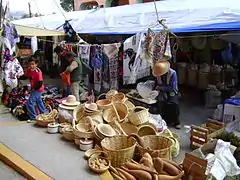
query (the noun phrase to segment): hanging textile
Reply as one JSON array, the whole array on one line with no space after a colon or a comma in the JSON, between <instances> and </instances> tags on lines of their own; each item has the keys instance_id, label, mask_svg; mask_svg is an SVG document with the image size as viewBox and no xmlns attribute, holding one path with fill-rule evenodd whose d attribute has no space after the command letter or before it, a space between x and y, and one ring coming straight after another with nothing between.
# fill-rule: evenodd
<instances>
[{"instance_id":1,"label":"hanging textile","mask_svg":"<svg viewBox=\"0 0 240 180\"><path fill-rule=\"evenodd\" d=\"M123 69L123 84L132 84L136 83L137 79L139 79L150 75L150 68L149 64L145 58L145 57L141 55L144 53L144 47L146 38L144 34L145 33L139 33L127 39L124 43L124 50Z\"/></svg>"},{"instance_id":2,"label":"hanging textile","mask_svg":"<svg viewBox=\"0 0 240 180\"><path fill-rule=\"evenodd\" d=\"M31 37L31 47L33 55L38 49L38 46L37 37L35 36L33 37Z\"/></svg>"},{"instance_id":3,"label":"hanging textile","mask_svg":"<svg viewBox=\"0 0 240 180\"><path fill-rule=\"evenodd\" d=\"M168 30L164 29L158 33L156 34L150 29L149 29L146 37L145 50L145 55L144 57L153 65L158 61L164 59L162 58L167 57L167 59L171 58L172 55L171 54L170 43Z\"/></svg>"},{"instance_id":4,"label":"hanging textile","mask_svg":"<svg viewBox=\"0 0 240 180\"><path fill-rule=\"evenodd\" d=\"M4 25L3 30L2 37L3 35L3 40L5 48L9 49L11 56L14 51L15 44L20 41L19 35L18 34L14 25L7 22Z\"/></svg>"},{"instance_id":5,"label":"hanging textile","mask_svg":"<svg viewBox=\"0 0 240 180\"><path fill-rule=\"evenodd\" d=\"M18 84L18 79L16 79L24 74L24 73L23 69L18 60L19 59L14 58L10 55L10 51L8 48L5 52L4 57L4 58L3 77L7 86L10 86L12 88L16 88Z\"/></svg>"},{"instance_id":6,"label":"hanging textile","mask_svg":"<svg viewBox=\"0 0 240 180\"><path fill-rule=\"evenodd\" d=\"M64 25L63 26L64 31L66 35L66 41L69 42L73 42L77 40L77 34L74 30L69 22L70 21L65 21Z\"/></svg>"},{"instance_id":7,"label":"hanging textile","mask_svg":"<svg viewBox=\"0 0 240 180\"><path fill-rule=\"evenodd\" d=\"M94 90L99 93L101 92L102 80L102 72L101 74L102 68L102 51L101 46L97 45L93 45L91 48L91 60L90 58L91 65L94 69Z\"/></svg>"},{"instance_id":8,"label":"hanging textile","mask_svg":"<svg viewBox=\"0 0 240 180\"><path fill-rule=\"evenodd\" d=\"M79 47L78 51L78 55L80 58L82 62L83 63L87 66L91 65L90 64L90 55L91 45L89 44L81 44ZM89 82L88 71L89 67L87 68L83 68L84 84L87 87L89 87Z\"/></svg>"},{"instance_id":9,"label":"hanging textile","mask_svg":"<svg viewBox=\"0 0 240 180\"><path fill-rule=\"evenodd\" d=\"M103 52L107 57L107 58L109 61L109 78L110 82L109 87L111 89L118 89L118 75L119 77L118 70L118 57L119 47L122 45L119 43L115 43L113 44L106 44L102 45Z\"/></svg>"}]
</instances>

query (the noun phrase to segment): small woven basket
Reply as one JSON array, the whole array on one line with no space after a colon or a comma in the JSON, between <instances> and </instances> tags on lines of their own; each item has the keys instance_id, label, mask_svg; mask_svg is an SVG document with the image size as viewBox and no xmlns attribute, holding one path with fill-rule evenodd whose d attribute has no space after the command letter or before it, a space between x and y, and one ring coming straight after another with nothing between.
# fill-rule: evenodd
<instances>
[{"instance_id":1,"label":"small woven basket","mask_svg":"<svg viewBox=\"0 0 240 180\"><path fill-rule=\"evenodd\" d=\"M73 133L73 131L67 131L67 129L71 128L69 127L65 127L67 128L63 128L62 131L62 135L64 138L65 139L69 141L74 141L75 137Z\"/></svg>"},{"instance_id":2,"label":"small woven basket","mask_svg":"<svg viewBox=\"0 0 240 180\"><path fill-rule=\"evenodd\" d=\"M105 96L106 96L106 94L102 94L98 96L96 103L98 107L99 110L102 110L110 108L112 104L111 100L107 99L100 99L100 97Z\"/></svg>"},{"instance_id":3,"label":"small woven basket","mask_svg":"<svg viewBox=\"0 0 240 180\"><path fill-rule=\"evenodd\" d=\"M134 138L125 136L117 136L108 138L110 137L105 138L101 141L101 145L104 151L106 151L108 155L111 162L112 166L117 167L119 167L132 159L133 157L136 145L136 141Z\"/></svg>"},{"instance_id":4,"label":"small woven basket","mask_svg":"<svg viewBox=\"0 0 240 180\"><path fill-rule=\"evenodd\" d=\"M145 108L140 106L136 106L134 110L134 111L129 114L128 118L131 123L135 125L138 125L148 122L148 109ZM136 112L135 111L136 109L140 109L140 111Z\"/></svg>"},{"instance_id":5,"label":"small woven basket","mask_svg":"<svg viewBox=\"0 0 240 180\"><path fill-rule=\"evenodd\" d=\"M147 152L153 157L158 157L167 159L171 160L172 158L171 153L172 141L168 138L163 136L149 135L147 136L141 137L144 144L145 145L143 146L147 148L144 148L139 145L137 145L137 152L139 153L141 157Z\"/></svg>"},{"instance_id":6,"label":"small woven basket","mask_svg":"<svg viewBox=\"0 0 240 180\"><path fill-rule=\"evenodd\" d=\"M111 162L107 156L107 154L103 151L97 151L97 150L91 154L88 160L88 165L90 169L94 172L98 174L101 174L107 171L111 165ZM97 169L92 166L91 167L91 162L95 160L97 158L105 159L105 160L108 164L105 168ZM100 154L102 153L103 155Z\"/></svg>"},{"instance_id":7,"label":"small woven basket","mask_svg":"<svg viewBox=\"0 0 240 180\"><path fill-rule=\"evenodd\" d=\"M84 118L84 122L80 123L76 125L75 124L75 120L73 120L73 134L76 136L74 137L81 138L93 138L93 134L92 127L93 129L92 118L88 116ZM80 129L84 130L85 129L89 129L89 125L91 129L90 131L82 131L78 129Z\"/></svg>"},{"instance_id":8,"label":"small woven basket","mask_svg":"<svg viewBox=\"0 0 240 180\"><path fill-rule=\"evenodd\" d=\"M138 132L137 133L140 137L148 135L156 135L157 133L156 127L155 129L152 125L148 124L142 124L144 125L140 125L139 129L138 127Z\"/></svg>"},{"instance_id":9,"label":"small woven basket","mask_svg":"<svg viewBox=\"0 0 240 180\"><path fill-rule=\"evenodd\" d=\"M128 122L127 122L120 124L122 128L127 135L129 135L133 133L137 133L138 131L138 130L137 126L134 125Z\"/></svg>"},{"instance_id":10,"label":"small woven basket","mask_svg":"<svg viewBox=\"0 0 240 180\"><path fill-rule=\"evenodd\" d=\"M112 95L111 101L115 103L124 103L127 99L125 94L121 92L118 92L118 93L113 96Z\"/></svg>"},{"instance_id":11,"label":"small woven basket","mask_svg":"<svg viewBox=\"0 0 240 180\"><path fill-rule=\"evenodd\" d=\"M54 123L56 118L57 118L58 114L57 110L54 109L54 111L51 107L51 106L48 105L49 109L50 109L50 113L48 114L41 114L37 115L36 120L36 124L41 127L46 127L49 125L47 124Z\"/></svg>"},{"instance_id":12,"label":"small woven basket","mask_svg":"<svg viewBox=\"0 0 240 180\"><path fill-rule=\"evenodd\" d=\"M123 103L128 107L129 112L132 112L134 110L135 106L131 101L128 100Z\"/></svg>"}]
</instances>

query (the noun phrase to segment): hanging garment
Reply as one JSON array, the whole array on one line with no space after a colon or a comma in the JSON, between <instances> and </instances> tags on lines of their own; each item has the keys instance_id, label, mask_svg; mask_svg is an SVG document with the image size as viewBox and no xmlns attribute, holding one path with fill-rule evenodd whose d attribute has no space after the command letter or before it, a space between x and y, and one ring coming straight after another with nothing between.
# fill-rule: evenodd
<instances>
[{"instance_id":1,"label":"hanging garment","mask_svg":"<svg viewBox=\"0 0 240 180\"><path fill-rule=\"evenodd\" d=\"M167 58L171 58L171 53L169 35L168 31L164 29L157 34L156 34L151 30L149 29L146 37L145 50L145 58L153 65L158 61L163 59L164 56L167 56ZM167 46L168 48L166 52L166 50Z\"/></svg>"},{"instance_id":2,"label":"hanging garment","mask_svg":"<svg viewBox=\"0 0 240 180\"><path fill-rule=\"evenodd\" d=\"M3 31L3 39L5 48L8 48L10 50L10 54L12 54L14 50L15 44L20 41L20 39L16 29L14 25L7 22L4 24Z\"/></svg>"},{"instance_id":3,"label":"hanging garment","mask_svg":"<svg viewBox=\"0 0 240 180\"><path fill-rule=\"evenodd\" d=\"M91 65L94 69L94 90L99 93L101 92L102 82L102 66L101 68L102 64L102 51L101 46L97 45L95 45L91 47L91 57L90 62L91 60Z\"/></svg>"},{"instance_id":4,"label":"hanging garment","mask_svg":"<svg viewBox=\"0 0 240 180\"><path fill-rule=\"evenodd\" d=\"M89 44L81 44L79 47L78 51L78 55L80 58L83 64L86 64L84 65L88 66L88 68L83 68L84 81L84 85L87 87L89 87L89 75L88 77L89 72L87 71L91 70L89 71L93 70L89 67L90 64L90 55L91 45Z\"/></svg>"},{"instance_id":5,"label":"hanging garment","mask_svg":"<svg viewBox=\"0 0 240 180\"><path fill-rule=\"evenodd\" d=\"M77 34L76 33L69 22L70 21L65 21L64 25L63 26L64 31L66 35L66 41L69 42L74 42L76 40L76 36Z\"/></svg>"},{"instance_id":6,"label":"hanging garment","mask_svg":"<svg viewBox=\"0 0 240 180\"><path fill-rule=\"evenodd\" d=\"M148 62L142 54L144 53L145 37L144 33L139 33L127 39L124 43L124 49L123 68L123 84L132 84L136 83L137 79L139 79L150 75L150 66Z\"/></svg>"},{"instance_id":7,"label":"hanging garment","mask_svg":"<svg viewBox=\"0 0 240 180\"><path fill-rule=\"evenodd\" d=\"M7 53L9 53L8 50L5 52L4 59L3 76L3 77L5 81L6 85L10 86L12 88L16 88L18 84L18 77L22 76L24 73L23 69L18 60L19 59L13 58Z\"/></svg>"},{"instance_id":8,"label":"hanging garment","mask_svg":"<svg viewBox=\"0 0 240 180\"><path fill-rule=\"evenodd\" d=\"M119 47L122 45L119 43L115 43L113 44L106 44L102 45L103 52L107 57L109 61L109 71L110 85L110 89L118 89L119 86L118 81L118 75L119 77L118 70L118 57Z\"/></svg>"},{"instance_id":9,"label":"hanging garment","mask_svg":"<svg viewBox=\"0 0 240 180\"><path fill-rule=\"evenodd\" d=\"M38 46L37 37L35 36L33 37L31 37L31 47L33 55L38 49Z\"/></svg>"}]
</instances>

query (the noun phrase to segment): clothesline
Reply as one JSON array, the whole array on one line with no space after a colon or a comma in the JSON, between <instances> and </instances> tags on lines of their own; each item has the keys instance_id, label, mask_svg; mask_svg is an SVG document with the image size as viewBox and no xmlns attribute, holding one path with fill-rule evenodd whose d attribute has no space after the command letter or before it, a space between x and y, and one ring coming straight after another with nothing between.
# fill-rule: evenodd
<instances>
[{"instance_id":1,"label":"clothesline","mask_svg":"<svg viewBox=\"0 0 240 180\"><path fill-rule=\"evenodd\" d=\"M200 35L184 36L178 36L178 39L182 39L195 38L201 38L212 37L227 36L239 36L239 33L227 33L229 34L214 35ZM37 39L44 42L49 42L59 44L61 44L61 42L48 40L43 39L39 38ZM81 44L77 43L79 44L69 44L73 46L78 46ZM175 39L175 37L170 37L171 39ZM68 44L70 43L65 43Z\"/></svg>"}]
</instances>

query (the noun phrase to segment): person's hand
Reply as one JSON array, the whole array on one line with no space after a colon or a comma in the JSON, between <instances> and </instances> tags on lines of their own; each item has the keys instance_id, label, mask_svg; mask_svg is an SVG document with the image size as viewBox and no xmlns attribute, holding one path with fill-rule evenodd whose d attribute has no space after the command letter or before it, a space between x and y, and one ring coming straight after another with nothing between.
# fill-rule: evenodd
<instances>
[{"instance_id":1,"label":"person's hand","mask_svg":"<svg viewBox=\"0 0 240 180\"><path fill-rule=\"evenodd\" d=\"M160 87L159 85L155 87L155 90L160 90L161 89L161 85Z\"/></svg>"}]
</instances>

